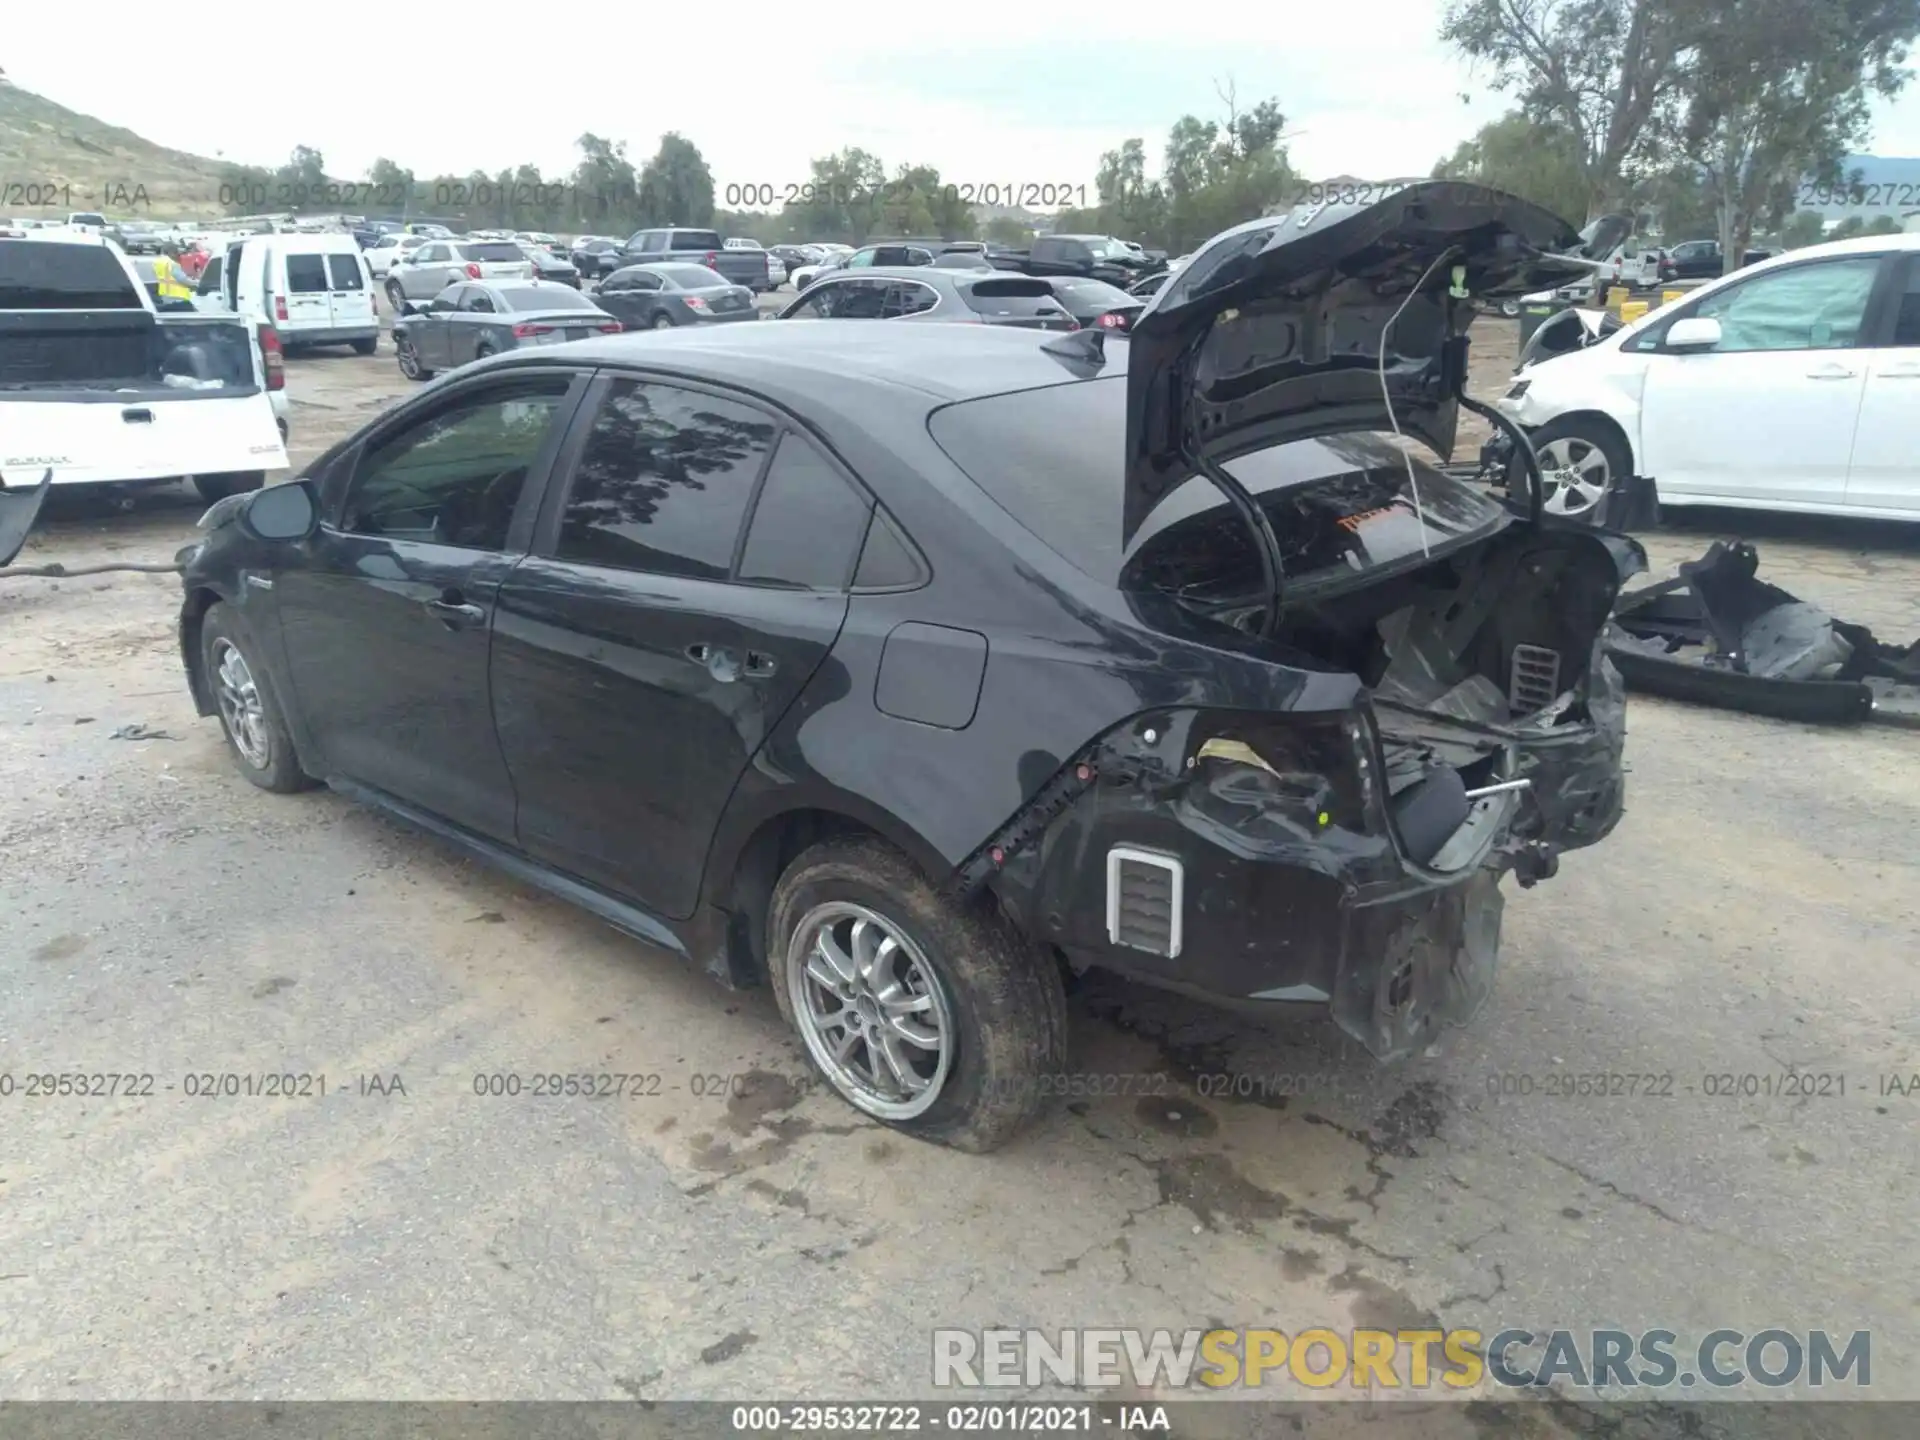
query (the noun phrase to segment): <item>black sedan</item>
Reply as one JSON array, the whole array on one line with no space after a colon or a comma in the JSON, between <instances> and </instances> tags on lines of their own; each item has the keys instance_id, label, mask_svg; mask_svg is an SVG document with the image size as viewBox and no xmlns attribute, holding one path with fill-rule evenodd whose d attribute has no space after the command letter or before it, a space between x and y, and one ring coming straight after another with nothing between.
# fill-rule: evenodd
<instances>
[{"instance_id":1,"label":"black sedan","mask_svg":"<svg viewBox=\"0 0 1920 1440\"><path fill-rule=\"evenodd\" d=\"M535 281L460 282L446 288L423 308L410 302L392 326L398 366L409 379L425 382L438 372L505 351L545 345L620 331L619 322L573 288Z\"/></svg>"},{"instance_id":2,"label":"black sedan","mask_svg":"<svg viewBox=\"0 0 1920 1440\"><path fill-rule=\"evenodd\" d=\"M621 246L619 242L610 238L590 237L575 242L569 253L570 261L583 277L607 276L620 267Z\"/></svg>"},{"instance_id":3,"label":"black sedan","mask_svg":"<svg viewBox=\"0 0 1920 1440\"><path fill-rule=\"evenodd\" d=\"M952 269L930 264L829 272L778 313L778 319L894 320L976 324L1047 330L1073 330L1080 327L1055 293L1055 280L1006 273L995 269Z\"/></svg>"},{"instance_id":4,"label":"black sedan","mask_svg":"<svg viewBox=\"0 0 1920 1440\"><path fill-rule=\"evenodd\" d=\"M825 253L814 246L790 244L777 244L769 247L769 254L780 260L789 273L801 266L819 264L825 257Z\"/></svg>"},{"instance_id":5,"label":"black sedan","mask_svg":"<svg viewBox=\"0 0 1920 1440\"><path fill-rule=\"evenodd\" d=\"M566 285L577 290L581 288L581 272L574 264L542 245L523 242L515 242L534 268L534 279Z\"/></svg>"},{"instance_id":6,"label":"black sedan","mask_svg":"<svg viewBox=\"0 0 1920 1440\"><path fill-rule=\"evenodd\" d=\"M691 263L663 263L629 266L614 272L596 288L595 301L628 330L667 329L679 326L752 320L759 318L751 288L733 284L712 269Z\"/></svg>"},{"instance_id":7,"label":"black sedan","mask_svg":"<svg viewBox=\"0 0 1920 1440\"><path fill-rule=\"evenodd\" d=\"M1597 644L1633 549L1625 538L1534 521L1367 432L1450 442L1458 419L1457 344L1478 299L1562 284L1572 228L1531 204L1474 186L1425 181L1373 206L1320 207L1310 227L1277 216L1264 243L1244 225L1198 253L1124 345L989 327L757 325L618 337L480 363L373 418L293 481L217 502L183 562L180 640L195 708L220 720L237 771L270 792L329 783L738 986L766 985L825 1082L864 1113L919 1137L977 1151L1002 1143L1038 1112L1068 1061L1063 975L1096 967L1254 1008L1316 1006L1380 1060L1402 1059L1475 1013L1493 984L1504 878L1547 880L1560 852L1600 841L1621 814L1625 702ZM1381 371L1351 361L1390 347L1396 332L1418 339ZM528 967L571 964L565 948L533 948ZM1342 337L1332 349L1298 344L1303 326Z\"/></svg>"},{"instance_id":8,"label":"black sedan","mask_svg":"<svg viewBox=\"0 0 1920 1440\"><path fill-rule=\"evenodd\" d=\"M1065 277L1051 279L1055 298L1080 326L1107 329L1123 333L1129 330L1133 321L1145 307L1146 301L1100 280Z\"/></svg>"}]
</instances>

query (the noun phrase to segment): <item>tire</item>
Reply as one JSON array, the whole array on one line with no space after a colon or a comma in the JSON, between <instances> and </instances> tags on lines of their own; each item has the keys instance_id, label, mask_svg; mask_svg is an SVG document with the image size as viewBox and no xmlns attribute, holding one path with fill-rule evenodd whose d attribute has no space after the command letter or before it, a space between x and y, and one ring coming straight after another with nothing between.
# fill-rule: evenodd
<instances>
[{"instance_id":1,"label":"tire","mask_svg":"<svg viewBox=\"0 0 1920 1440\"><path fill-rule=\"evenodd\" d=\"M216 603L206 612L201 626L201 671L218 713L229 752L241 774L258 787L285 795L313 787L315 782L301 770L275 694L258 659L258 651L243 621L224 603Z\"/></svg>"},{"instance_id":2,"label":"tire","mask_svg":"<svg viewBox=\"0 0 1920 1440\"><path fill-rule=\"evenodd\" d=\"M390 308L395 315L400 314L405 304L405 295L398 283L389 281L385 288L385 292Z\"/></svg>"},{"instance_id":3,"label":"tire","mask_svg":"<svg viewBox=\"0 0 1920 1440\"><path fill-rule=\"evenodd\" d=\"M1519 316L1521 309L1521 302L1516 299L1507 299L1500 304L1500 311L1502 315L1510 318Z\"/></svg>"},{"instance_id":4,"label":"tire","mask_svg":"<svg viewBox=\"0 0 1920 1440\"><path fill-rule=\"evenodd\" d=\"M210 504L234 494L261 489L265 480L265 471L248 472L226 472L192 477L192 484L201 499Z\"/></svg>"},{"instance_id":5,"label":"tire","mask_svg":"<svg viewBox=\"0 0 1920 1440\"><path fill-rule=\"evenodd\" d=\"M405 336L396 337L395 347L397 364L404 377L416 382L424 382L432 379L435 372L421 365L411 340Z\"/></svg>"},{"instance_id":6,"label":"tire","mask_svg":"<svg viewBox=\"0 0 1920 1440\"><path fill-rule=\"evenodd\" d=\"M367 338L354 340L351 345L355 354L361 356L372 356L377 352L378 342L378 337Z\"/></svg>"},{"instance_id":7,"label":"tire","mask_svg":"<svg viewBox=\"0 0 1920 1440\"><path fill-rule=\"evenodd\" d=\"M650 328L658 330L675 328L675 322L670 315L663 312L656 315L651 322Z\"/></svg>"},{"instance_id":8,"label":"tire","mask_svg":"<svg viewBox=\"0 0 1920 1440\"><path fill-rule=\"evenodd\" d=\"M1065 1000L1058 968L1047 954L1018 934L988 901L962 905L944 896L898 851L876 839L825 842L804 852L788 868L773 891L768 926L768 967L776 1004L801 1037L810 1062L832 1088L857 1109L904 1133L970 1153L988 1152L1007 1142L1044 1111L1043 1078L1062 1069L1067 1051ZM824 928L834 937L840 956L880 954L888 983L852 980L837 994L819 982L815 943ZM856 1027L832 1022L839 1015L858 1016L855 1025L896 1036L891 1048L921 1084L905 1088ZM888 990L910 998L890 1019L943 1042L931 1047L915 1043L883 1024L880 996ZM886 1089L861 1074L867 1065L889 1073ZM852 1047L843 1064L834 1060L829 1047L842 1040Z\"/></svg>"},{"instance_id":9,"label":"tire","mask_svg":"<svg viewBox=\"0 0 1920 1440\"><path fill-rule=\"evenodd\" d=\"M1622 437L1609 423L1585 415L1556 419L1534 431L1530 437L1546 482L1544 511L1548 514L1593 525L1605 525L1632 472L1631 455ZM1508 465L1508 489L1513 496L1524 497L1529 493L1522 459L1516 454Z\"/></svg>"},{"instance_id":10,"label":"tire","mask_svg":"<svg viewBox=\"0 0 1920 1440\"><path fill-rule=\"evenodd\" d=\"M476 346L475 355L475 361L489 358L498 353L490 342L482 341Z\"/></svg>"}]
</instances>

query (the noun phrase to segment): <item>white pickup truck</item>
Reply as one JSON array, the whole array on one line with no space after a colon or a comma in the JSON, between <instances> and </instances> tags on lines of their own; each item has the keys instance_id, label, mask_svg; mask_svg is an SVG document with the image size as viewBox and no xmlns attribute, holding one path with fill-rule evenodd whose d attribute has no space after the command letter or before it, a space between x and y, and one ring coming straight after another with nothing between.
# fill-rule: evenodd
<instances>
[{"instance_id":1,"label":"white pickup truck","mask_svg":"<svg viewBox=\"0 0 1920 1440\"><path fill-rule=\"evenodd\" d=\"M88 485L137 486L189 479L208 501L258 486L289 463L272 395L285 387L279 345L253 320L185 311L160 313L119 247L100 237L48 232L48 238L0 238L0 566L16 554L49 486Z\"/></svg>"}]
</instances>

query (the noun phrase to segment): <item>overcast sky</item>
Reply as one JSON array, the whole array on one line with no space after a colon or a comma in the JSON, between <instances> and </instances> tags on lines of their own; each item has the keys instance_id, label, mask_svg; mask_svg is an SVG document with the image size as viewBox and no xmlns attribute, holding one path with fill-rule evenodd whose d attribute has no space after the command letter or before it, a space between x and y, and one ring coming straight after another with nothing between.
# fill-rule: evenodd
<instances>
[{"instance_id":1,"label":"overcast sky","mask_svg":"<svg viewBox=\"0 0 1920 1440\"><path fill-rule=\"evenodd\" d=\"M1507 106L1435 40L1439 0L1366 0L1306 7L1213 0L1182 35L1190 11L1128 0L963 12L941 5L903 6L876 20L819 18L813 7L732 0L708 13L475 4L409 15L409 5L252 6L231 26L220 12L172 12L176 63L156 62L144 41L159 12L130 0L94 0L78 37L72 9L20 2L11 6L0 61L14 83L170 146L273 167L298 143L321 149L331 175L353 179L382 154L424 175L534 163L550 176L571 170L583 130L627 141L636 162L652 152L662 131L679 130L700 147L720 184L783 186L807 179L809 158L852 144L874 151L888 164L932 162L951 183L1090 185L1100 152L1140 135L1156 167L1168 126L1183 113L1221 117L1215 83L1233 82L1243 106L1274 95L1288 118L1295 167L1309 178L1416 175ZM1920 92L1881 112L1871 147L1876 154L1920 156ZM967 12L1010 17L974 26Z\"/></svg>"}]
</instances>

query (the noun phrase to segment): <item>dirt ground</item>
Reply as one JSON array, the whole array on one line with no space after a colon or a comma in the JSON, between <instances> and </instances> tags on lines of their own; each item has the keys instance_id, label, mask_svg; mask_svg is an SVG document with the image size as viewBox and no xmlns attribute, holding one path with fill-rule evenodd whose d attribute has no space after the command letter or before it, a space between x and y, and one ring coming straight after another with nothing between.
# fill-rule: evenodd
<instances>
[{"instance_id":1,"label":"dirt ground","mask_svg":"<svg viewBox=\"0 0 1920 1440\"><path fill-rule=\"evenodd\" d=\"M1872 1329L1875 1398L1920 1398L1920 1272L1912 1204L1920 1100L1886 1081L1920 1070L1920 767L1909 731L1827 731L1634 699L1628 814L1608 843L1567 857L1556 880L1508 897L1501 983L1480 1017L1407 1065L1383 1070L1325 1024L1256 1023L1118 984L1090 984L1072 999L1076 1071L1127 1079L1119 1092L1072 1102L1010 1151L976 1160L905 1141L802 1086L802 1056L764 995L734 996L583 915L327 793L271 798L232 773L214 723L193 717L173 640L178 583L166 575L0 581L0 1076L103 1070L157 1076L151 1098L0 1100L0 1398L810 1398L931 1394L930 1326L1442 1325L1481 1328ZM1647 543L1660 569L1736 532L1756 540L1777 582L1895 639L1920 633L1920 535L1885 526L1691 514ZM198 504L170 492L121 513L62 503L22 562L167 558L190 537ZM375 358L301 357L290 364L296 466L405 391L386 345ZM480 1095L476 1075L613 1070L659 1073L661 1092L627 1105ZM1424 1412L1421 1434L1484 1437L1590 1433L1577 1411L1545 1407L1523 1423L1451 1405ZM188 1098L189 1074L324 1073L324 1099ZM1664 1096L1546 1098L1547 1076L1594 1072L1666 1075ZM1512 362L1492 334L1476 337L1475 386L1497 393ZM1370 1434L1370 1406L1318 1414L1303 1434ZM1788 1070L1839 1077L1818 1099L1777 1093Z\"/></svg>"}]
</instances>

